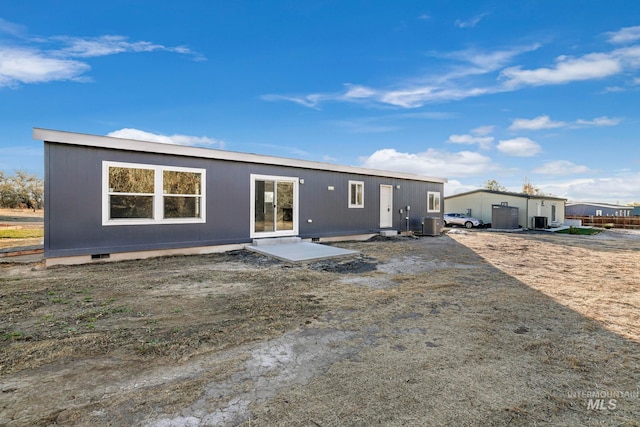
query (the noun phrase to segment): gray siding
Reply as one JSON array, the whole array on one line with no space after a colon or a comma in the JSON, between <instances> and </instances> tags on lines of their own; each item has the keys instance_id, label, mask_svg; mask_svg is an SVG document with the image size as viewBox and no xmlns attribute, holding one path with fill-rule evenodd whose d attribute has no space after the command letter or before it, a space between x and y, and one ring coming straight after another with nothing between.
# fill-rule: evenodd
<instances>
[{"instance_id":1,"label":"gray siding","mask_svg":"<svg viewBox=\"0 0 640 427\"><path fill-rule=\"evenodd\" d=\"M297 177L305 180L299 187L299 236L305 238L368 233L379 231L379 185L384 184L393 185L394 228L404 230L406 212L401 215L398 210L410 205L410 228L416 231L420 230L420 219L425 216L439 216L426 213L427 191L438 191L442 196L443 184L354 174L220 160L88 147L45 142L45 174L46 198L45 221L45 257L54 257L216 245L250 242L250 175L255 174ZM121 225L102 226L102 161L112 161L206 169L206 223L188 224ZM348 184L349 180L364 181L364 209L348 209ZM333 186L335 191L329 191L327 186Z\"/></svg>"},{"instance_id":2,"label":"gray siding","mask_svg":"<svg viewBox=\"0 0 640 427\"><path fill-rule=\"evenodd\" d=\"M573 204L575 205L566 206L566 215L585 216L596 216L596 213L598 210L602 212L602 216L618 216L621 210L625 211L632 210L632 207L613 207L601 206L586 204Z\"/></svg>"}]
</instances>

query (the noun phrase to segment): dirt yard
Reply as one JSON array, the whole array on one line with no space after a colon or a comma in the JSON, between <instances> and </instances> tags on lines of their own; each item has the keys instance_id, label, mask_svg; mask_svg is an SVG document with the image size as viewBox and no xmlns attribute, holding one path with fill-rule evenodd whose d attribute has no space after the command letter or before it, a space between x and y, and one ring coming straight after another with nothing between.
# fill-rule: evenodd
<instances>
[{"instance_id":1,"label":"dirt yard","mask_svg":"<svg viewBox=\"0 0 640 427\"><path fill-rule=\"evenodd\" d=\"M44 210L17 209L0 208L0 249L10 248L20 246L29 246L38 245L44 243L42 238L19 239L15 238L5 238L2 234L3 230L39 230L42 234L44 226Z\"/></svg>"},{"instance_id":2,"label":"dirt yard","mask_svg":"<svg viewBox=\"0 0 640 427\"><path fill-rule=\"evenodd\" d=\"M381 239L336 245L361 252L357 257L294 266L243 251L204 256L158 258L149 260L44 269L38 264L0 263L0 426L34 426L228 426L613 425L636 426L640 419L640 235L610 231L594 236L584 236L455 230L441 237Z\"/></svg>"}]
</instances>

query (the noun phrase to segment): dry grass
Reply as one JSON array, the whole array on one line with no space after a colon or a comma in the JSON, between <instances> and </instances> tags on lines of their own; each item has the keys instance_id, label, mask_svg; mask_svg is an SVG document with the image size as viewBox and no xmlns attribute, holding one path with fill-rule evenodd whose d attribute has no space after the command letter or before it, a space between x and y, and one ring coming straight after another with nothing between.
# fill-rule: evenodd
<instances>
[{"instance_id":1,"label":"dry grass","mask_svg":"<svg viewBox=\"0 0 640 427\"><path fill-rule=\"evenodd\" d=\"M210 425L297 425L301 426L414 425L639 425L638 397L619 398L615 410L592 410L584 393L599 391L635 391L640 381L639 240L596 236L514 235L474 232L441 237L340 244L362 252L356 259L293 266L242 252L217 255L167 258L43 270L32 266L0 265L0 376L1 380L0 425L142 425L162 422L185 426L194 421Z\"/></svg>"}]
</instances>

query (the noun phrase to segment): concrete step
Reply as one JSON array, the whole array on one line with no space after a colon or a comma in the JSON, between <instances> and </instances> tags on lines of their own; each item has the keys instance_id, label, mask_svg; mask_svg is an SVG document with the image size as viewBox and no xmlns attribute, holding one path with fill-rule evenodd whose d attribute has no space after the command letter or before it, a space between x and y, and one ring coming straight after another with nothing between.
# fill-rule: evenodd
<instances>
[{"instance_id":1,"label":"concrete step","mask_svg":"<svg viewBox=\"0 0 640 427\"><path fill-rule=\"evenodd\" d=\"M255 246L273 245L280 244L300 243L303 240L299 237L295 236L289 237L283 237L269 238L253 239L252 243L254 247Z\"/></svg>"}]
</instances>

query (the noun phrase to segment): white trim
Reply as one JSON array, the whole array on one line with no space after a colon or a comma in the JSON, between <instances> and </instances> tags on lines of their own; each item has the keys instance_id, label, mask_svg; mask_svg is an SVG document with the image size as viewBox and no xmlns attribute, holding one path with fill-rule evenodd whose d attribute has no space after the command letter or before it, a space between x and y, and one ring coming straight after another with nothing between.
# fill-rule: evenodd
<instances>
[{"instance_id":1,"label":"white trim","mask_svg":"<svg viewBox=\"0 0 640 427\"><path fill-rule=\"evenodd\" d=\"M440 192L428 191L427 194L427 213L440 213L441 211L442 202ZM438 209L431 209L430 206L429 199L431 195L437 196L438 204ZM435 196L434 199L435 201Z\"/></svg>"},{"instance_id":2,"label":"white trim","mask_svg":"<svg viewBox=\"0 0 640 427\"><path fill-rule=\"evenodd\" d=\"M297 236L299 232L299 177L278 176L254 174L250 174L250 238L263 238L283 236ZM286 230L270 232L255 232L255 180L261 180L287 182L293 183L293 230Z\"/></svg>"},{"instance_id":3,"label":"white trim","mask_svg":"<svg viewBox=\"0 0 640 427\"><path fill-rule=\"evenodd\" d=\"M360 181L350 180L348 182L348 208L364 208L364 181ZM352 185L355 185L353 184L358 185L361 187L361 203L359 204L356 203L354 204L351 203L352 197Z\"/></svg>"},{"instance_id":4,"label":"white trim","mask_svg":"<svg viewBox=\"0 0 640 427\"><path fill-rule=\"evenodd\" d=\"M198 223L206 223L206 170L204 169L148 164L130 163L124 162L102 161L102 226L136 225L173 224ZM109 178L109 167L118 167L154 170L154 193L135 193L136 195L153 196L153 219L110 219ZM201 175L200 206L200 218L171 218L167 219L163 218L163 200L164 196L163 185L163 171L172 171L198 173Z\"/></svg>"},{"instance_id":5,"label":"white trim","mask_svg":"<svg viewBox=\"0 0 640 427\"><path fill-rule=\"evenodd\" d=\"M57 143L132 151L167 154L173 155L236 161L240 162L273 165L294 167L317 170L341 172L372 176L404 179L418 181L440 183L446 183L448 179L397 172L310 161L254 154L176 145L103 136L92 135L52 130L37 128L33 128L33 139Z\"/></svg>"}]
</instances>

